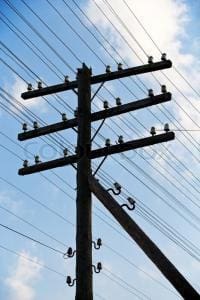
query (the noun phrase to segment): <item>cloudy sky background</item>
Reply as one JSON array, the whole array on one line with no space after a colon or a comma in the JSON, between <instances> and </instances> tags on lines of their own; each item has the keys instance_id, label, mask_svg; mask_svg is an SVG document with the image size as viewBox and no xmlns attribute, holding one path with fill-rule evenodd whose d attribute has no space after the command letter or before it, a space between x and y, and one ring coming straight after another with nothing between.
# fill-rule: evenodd
<instances>
[{"instance_id":1,"label":"cloudy sky background","mask_svg":"<svg viewBox=\"0 0 200 300\"><path fill-rule=\"evenodd\" d=\"M26 121L30 125L35 119L23 109L18 110L13 104L17 100L24 105L47 123L58 122L61 118L59 112L66 112L69 118L73 116L73 111L76 107L76 96L70 92L60 94L60 98L47 97L48 103L42 98L24 102L20 97L21 92L26 91L28 81L35 87L38 78L49 85L61 82L67 73L73 80L77 68L84 62L93 69L93 74L103 73L108 63L114 71L123 59L124 66L140 65L147 62L147 56L152 55L155 61L159 61L161 56L160 50L167 53L167 57L173 61L174 69L156 72L155 77L149 74L135 78L123 80L124 86L118 81L106 84L94 101L93 110L102 109L102 100L108 100L110 107L115 105L115 97L121 97L123 103L146 97L148 88L153 88L155 94L160 94L160 84L166 84L168 91L173 92L173 100L169 103L107 120L96 141L94 147L103 146L105 138L110 138L113 144L121 133L126 141L149 135L150 126L155 126L157 130L163 130L164 123L168 122L171 129L176 129L176 141L108 158L99 174L102 185L109 186L115 179L122 185L124 193L118 202L125 201L126 196L131 195L137 199L137 208L131 215L159 246L162 250L197 289L200 272L199 257L199 207L199 100L200 38L198 30L200 5L199 1L150 0L134 1L130 0L52 1L8 1L1 0L0 5L1 36L0 53L0 69L2 75L0 79L0 119L1 125L0 136L1 160L0 183L0 202L1 224L9 226L63 252L70 246L75 247L75 171L69 167L55 170L56 175L50 172L23 177L17 176L17 171L26 157L33 164L33 154L39 154L43 161L54 159L61 156L63 147L68 146L73 153L76 140L75 134L69 130L50 140L34 140L21 143L17 142L17 135L21 130L21 122ZM93 239L101 237L104 245L100 251L94 251L94 263L101 261L104 267L103 272L94 276L94 299L178 299L179 297L174 290L142 252L128 237L99 203L94 198L93 219ZM75 289L67 287L64 278L68 275L75 276L75 259L64 260L62 255L10 232L1 226L0 258L1 262L0 281L0 298L7 300L74 299ZM174 239L176 232L180 242L181 235L187 245L186 251L143 218L146 207L171 226L170 237ZM139 19L152 38L153 42L143 30L135 17ZM94 170L99 162L94 162ZM18 37L11 29L17 31Z\"/></svg>"}]
</instances>

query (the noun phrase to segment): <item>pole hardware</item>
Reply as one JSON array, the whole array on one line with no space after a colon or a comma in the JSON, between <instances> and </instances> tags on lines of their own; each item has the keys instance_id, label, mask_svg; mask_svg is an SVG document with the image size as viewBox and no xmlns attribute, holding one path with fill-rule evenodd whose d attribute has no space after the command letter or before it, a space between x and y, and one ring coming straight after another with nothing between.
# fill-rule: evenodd
<instances>
[{"instance_id":1,"label":"pole hardware","mask_svg":"<svg viewBox=\"0 0 200 300\"><path fill-rule=\"evenodd\" d=\"M134 210L136 205L135 206L136 202L132 197L129 197L127 198L128 204L123 204L122 203L121 208L126 207L128 210L133 211Z\"/></svg>"},{"instance_id":2,"label":"pole hardware","mask_svg":"<svg viewBox=\"0 0 200 300\"><path fill-rule=\"evenodd\" d=\"M99 262L98 261L97 266L93 265L92 266L95 273L99 274L101 272L102 268L102 264L103 263Z\"/></svg>"}]
</instances>

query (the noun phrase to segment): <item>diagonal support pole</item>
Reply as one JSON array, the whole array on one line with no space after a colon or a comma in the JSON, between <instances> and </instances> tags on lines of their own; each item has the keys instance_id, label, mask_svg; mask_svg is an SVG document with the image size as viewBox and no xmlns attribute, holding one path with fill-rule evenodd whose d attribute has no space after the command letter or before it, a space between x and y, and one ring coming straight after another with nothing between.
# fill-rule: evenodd
<instances>
[{"instance_id":1,"label":"diagonal support pole","mask_svg":"<svg viewBox=\"0 0 200 300\"><path fill-rule=\"evenodd\" d=\"M181 296L186 300L200 300L200 296L197 292L191 285L177 269L170 261L161 251L158 247L131 218L121 207L117 202L99 183L92 175L89 179L90 189L94 194L108 210L115 218L123 228L129 235L138 245L150 259L157 267L161 272L170 282Z\"/></svg>"}]
</instances>

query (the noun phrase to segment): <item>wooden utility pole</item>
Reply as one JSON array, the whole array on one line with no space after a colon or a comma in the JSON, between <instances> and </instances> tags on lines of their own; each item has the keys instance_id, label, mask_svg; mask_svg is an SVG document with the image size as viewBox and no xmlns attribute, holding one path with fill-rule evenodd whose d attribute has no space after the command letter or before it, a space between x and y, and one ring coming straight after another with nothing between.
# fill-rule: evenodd
<instances>
[{"instance_id":1,"label":"wooden utility pole","mask_svg":"<svg viewBox=\"0 0 200 300\"><path fill-rule=\"evenodd\" d=\"M88 180L89 176L91 173L91 160L89 156L91 145L91 123L90 119L91 111L91 86L90 82L91 76L91 72L83 63L83 68L78 70L78 126L77 154L80 158L77 163L77 223L76 246L76 300L81 300L86 299L91 300L93 299L92 278L92 223L91 193Z\"/></svg>"},{"instance_id":2,"label":"wooden utility pole","mask_svg":"<svg viewBox=\"0 0 200 300\"><path fill-rule=\"evenodd\" d=\"M124 143L123 139L116 145L111 145L108 142L105 147L98 149L92 150L91 141L91 123L102 119L102 125L106 118L110 118L114 116L161 103L171 100L171 94L166 91L166 87L162 85L162 94L154 96L153 91L149 90L149 97L141 100L122 105L119 102L116 107L110 108L106 107L102 111L91 113L91 85L104 82L168 68L172 66L171 61L162 56L161 62L153 63L151 59L148 64L127 69L123 69L120 63L117 71L111 72L110 66L107 66L106 73L98 75L92 76L91 71L85 64L78 70L77 79L73 81L65 80L65 83L43 88L40 83L35 91L29 83L28 91L22 94L22 99L28 99L60 92L63 91L74 90L78 97L78 108L77 117L67 121L65 113L63 114L61 122L42 127L34 126L34 130L27 130L27 124L23 125L24 132L18 135L18 139L22 141L56 132L62 130L77 127L78 136L76 153L66 157L67 151L64 151L64 156L48 162L41 162L38 158L34 164L29 166L28 161L24 161L23 168L19 169L19 175L26 175L77 163L77 222L76 245L76 278L72 281L69 275L66 281L69 286L73 286L76 281L76 295L75 300L93 300L92 265L92 234L91 191L93 191L101 201L105 204L100 196L100 191L96 192L96 181L93 181L91 166L91 160L100 157L104 157L99 167L101 166L107 156L135 149L173 140L175 136L173 132L169 132L169 127L164 134L155 135L155 130L152 130L152 136L136 140L129 141ZM112 200L109 206L106 199L106 206L123 227L133 238L137 237L137 241L140 246L170 281L182 296L184 287L187 299L198 299L198 295L194 290L176 270L168 260L159 255L161 262L157 263L152 242L145 236L146 241L150 246L148 252L141 241L145 234L140 230L137 227L130 218L122 217L122 209L117 206L111 210ZM98 272L102 268L100 263L99 266ZM177 276L171 274L174 271ZM191 298L188 297L191 290ZM133 233L135 228L137 233ZM121 210L117 213L118 208Z\"/></svg>"}]
</instances>

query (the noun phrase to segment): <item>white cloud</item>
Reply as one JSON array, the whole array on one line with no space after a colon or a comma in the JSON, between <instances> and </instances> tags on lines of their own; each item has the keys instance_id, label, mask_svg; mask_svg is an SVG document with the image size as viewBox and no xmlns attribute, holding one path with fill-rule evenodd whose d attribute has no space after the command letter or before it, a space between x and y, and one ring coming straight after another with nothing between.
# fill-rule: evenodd
<instances>
[{"instance_id":1,"label":"white cloud","mask_svg":"<svg viewBox=\"0 0 200 300\"><path fill-rule=\"evenodd\" d=\"M42 268L40 265L34 263L30 263L29 261L24 259L23 257L19 257L16 266L12 269L14 270L11 275L7 278L6 277L5 283L8 285L10 294L10 300L32 300L36 299L35 294L34 284L39 277L40 276L40 272ZM20 254L28 259L32 260L32 261L37 263L39 261L37 257L32 257L27 253L23 251Z\"/></svg>"},{"instance_id":2,"label":"white cloud","mask_svg":"<svg viewBox=\"0 0 200 300\"><path fill-rule=\"evenodd\" d=\"M128 63L130 65L137 65L141 64L138 59L129 46L133 48L143 61L147 62L146 56L131 36L131 34L136 38L148 54L154 56L155 61L160 60L160 55L152 42L144 32L124 3L126 1L136 15L148 31L163 52L166 52L168 56L188 81L198 90L200 85L199 68L200 59L193 54L186 52L185 44L193 42L190 40L189 25L191 20L189 7L185 0L164 0L160 1L154 0L149 1L143 0L138 1L126 0L112 0L108 1L100 0L89 0L86 10L89 17L112 44L112 45ZM181 108L177 106L173 100L170 105L166 106L179 122L183 126L187 129L198 129L192 120L198 123L199 113L175 88L161 73L156 72L156 75L162 84L166 84L169 91L171 91L174 97ZM192 103L200 112L200 103L198 97L181 77L173 69L169 69L164 72L176 85ZM186 150L175 141L171 146L175 154L179 153L184 160L191 164L191 158ZM105 4L105 1L109 3L130 31L130 35L127 31L118 21ZM125 38L129 45L124 41L105 17L98 9L94 2L98 4L112 23L117 27L119 31ZM149 74L144 77L148 87L155 87L155 82ZM190 142L185 139L181 134L177 134L186 146L190 147ZM191 119L180 109L182 108L190 115ZM113 56L118 60L118 55L112 51ZM196 134L191 132L192 137L197 138ZM169 120L170 128L175 127ZM155 93L159 92L158 86L156 86ZM155 124L159 129L160 126L155 120ZM165 121L167 117L162 117ZM191 149L197 152L194 148ZM195 169L197 165L194 164Z\"/></svg>"},{"instance_id":3,"label":"white cloud","mask_svg":"<svg viewBox=\"0 0 200 300\"><path fill-rule=\"evenodd\" d=\"M27 87L26 83L17 77L14 78L14 83L11 85L8 83L5 84L5 90L9 92L18 102L22 104L29 109L34 109L34 108L40 111L40 113L45 113L47 110L47 106L45 102L41 97L25 100L22 99L21 96L22 93L27 91ZM14 104L22 111L23 111L23 107L22 109L15 101ZM11 109L16 112L17 110L12 105Z\"/></svg>"},{"instance_id":4,"label":"white cloud","mask_svg":"<svg viewBox=\"0 0 200 300\"><path fill-rule=\"evenodd\" d=\"M12 212L17 213L18 211L22 211L22 201L19 199L15 200L15 194L9 191L2 191L0 194L0 205L1 205L6 208L11 210Z\"/></svg>"}]
</instances>

